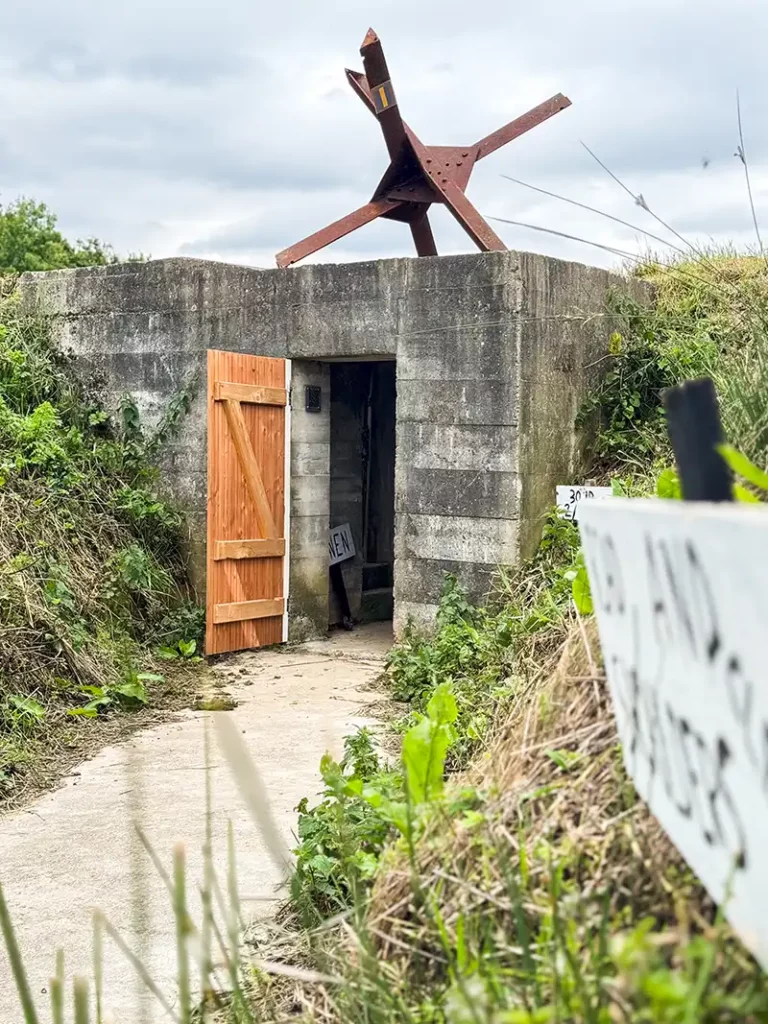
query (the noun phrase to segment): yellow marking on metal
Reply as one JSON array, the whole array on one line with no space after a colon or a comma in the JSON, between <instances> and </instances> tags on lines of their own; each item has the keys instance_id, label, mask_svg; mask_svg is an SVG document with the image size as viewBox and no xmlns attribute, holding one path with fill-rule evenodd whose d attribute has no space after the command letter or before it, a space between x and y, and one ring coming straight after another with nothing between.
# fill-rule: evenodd
<instances>
[{"instance_id":1,"label":"yellow marking on metal","mask_svg":"<svg viewBox=\"0 0 768 1024\"><path fill-rule=\"evenodd\" d=\"M389 105L384 86L379 86L379 93L382 105L385 109Z\"/></svg>"}]
</instances>

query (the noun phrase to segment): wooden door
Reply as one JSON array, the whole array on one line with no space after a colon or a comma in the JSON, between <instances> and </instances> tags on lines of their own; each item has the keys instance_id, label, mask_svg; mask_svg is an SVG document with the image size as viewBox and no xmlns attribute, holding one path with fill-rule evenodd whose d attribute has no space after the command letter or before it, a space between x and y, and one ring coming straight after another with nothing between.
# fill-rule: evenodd
<instances>
[{"instance_id":1,"label":"wooden door","mask_svg":"<svg viewBox=\"0 0 768 1024\"><path fill-rule=\"evenodd\" d=\"M290 441L288 395L290 383L290 364L287 360L208 350L208 473L206 653L213 654L280 643L287 639L287 453Z\"/></svg>"}]
</instances>

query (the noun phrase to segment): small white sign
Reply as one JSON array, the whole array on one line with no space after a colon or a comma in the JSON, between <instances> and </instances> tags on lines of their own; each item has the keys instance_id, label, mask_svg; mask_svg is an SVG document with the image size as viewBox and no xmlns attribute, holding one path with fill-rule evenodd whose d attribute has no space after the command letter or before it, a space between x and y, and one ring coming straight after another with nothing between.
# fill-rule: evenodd
<instances>
[{"instance_id":1,"label":"small white sign","mask_svg":"<svg viewBox=\"0 0 768 1024\"><path fill-rule=\"evenodd\" d=\"M556 487L556 506L562 510L564 517L574 522L578 521L578 509L581 502L590 499L603 499L613 497L613 492L611 486L587 487L576 485L561 485Z\"/></svg>"},{"instance_id":2,"label":"small white sign","mask_svg":"<svg viewBox=\"0 0 768 1024\"><path fill-rule=\"evenodd\" d=\"M766 633L768 610L768 509L729 505L617 499L610 502L585 502L580 509L580 529L605 664L627 770L658 820L763 967L768 968L768 656Z\"/></svg>"},{"instance_id":3,"label":"small white sign","mask_svg":"<svg viewBox=\"0 0 768 1024\"><path fill-rule=\"evenodd\" d=\"M355 548L350 525L347 523L340 526L335 527L330 530L329 543L329 565L333 565L355 556Z\"/></svg>"}]
</instances>

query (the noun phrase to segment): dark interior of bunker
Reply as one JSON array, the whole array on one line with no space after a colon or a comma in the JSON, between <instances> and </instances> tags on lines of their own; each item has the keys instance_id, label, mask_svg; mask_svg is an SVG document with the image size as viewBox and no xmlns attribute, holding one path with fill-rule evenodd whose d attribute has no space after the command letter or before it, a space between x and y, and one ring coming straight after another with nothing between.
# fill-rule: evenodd
<instances>
[{"instance_id":1,"label":"dark interior of bunker","mask_svg":"<svg viewBox=\"0 0 768 1024\"><path fill-rule=\"evenodd\" d=\"M354 541L355 555L342 563L342 572L353 620L366 622L392 619L393 601L395 459L395 360L331 363L330 370L330 528L349 523ZM330 625L340 624L342 617L340 605L331 587L330 600Z\"/></svg>"}]
</instances>

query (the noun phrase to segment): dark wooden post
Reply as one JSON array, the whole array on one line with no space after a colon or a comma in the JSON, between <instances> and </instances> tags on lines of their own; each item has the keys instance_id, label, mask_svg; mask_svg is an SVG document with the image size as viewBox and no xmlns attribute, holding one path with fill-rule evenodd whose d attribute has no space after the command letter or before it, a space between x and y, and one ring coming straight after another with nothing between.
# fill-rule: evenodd
<instances>
[{"instance_id":1,"label":"dark wooden post","mask_svg":"<svg viewBox=\"0 0 768 1024\"><path fill-rule=\"evenodd\" d=\"M674 453L684 500L718 502L733 501L731 471L716 446L725 442L714 385L710 377L688 381L677 387L666 389L662 394L662 401L667 414L667 426Z\"/></svg>"}]
</instances>

